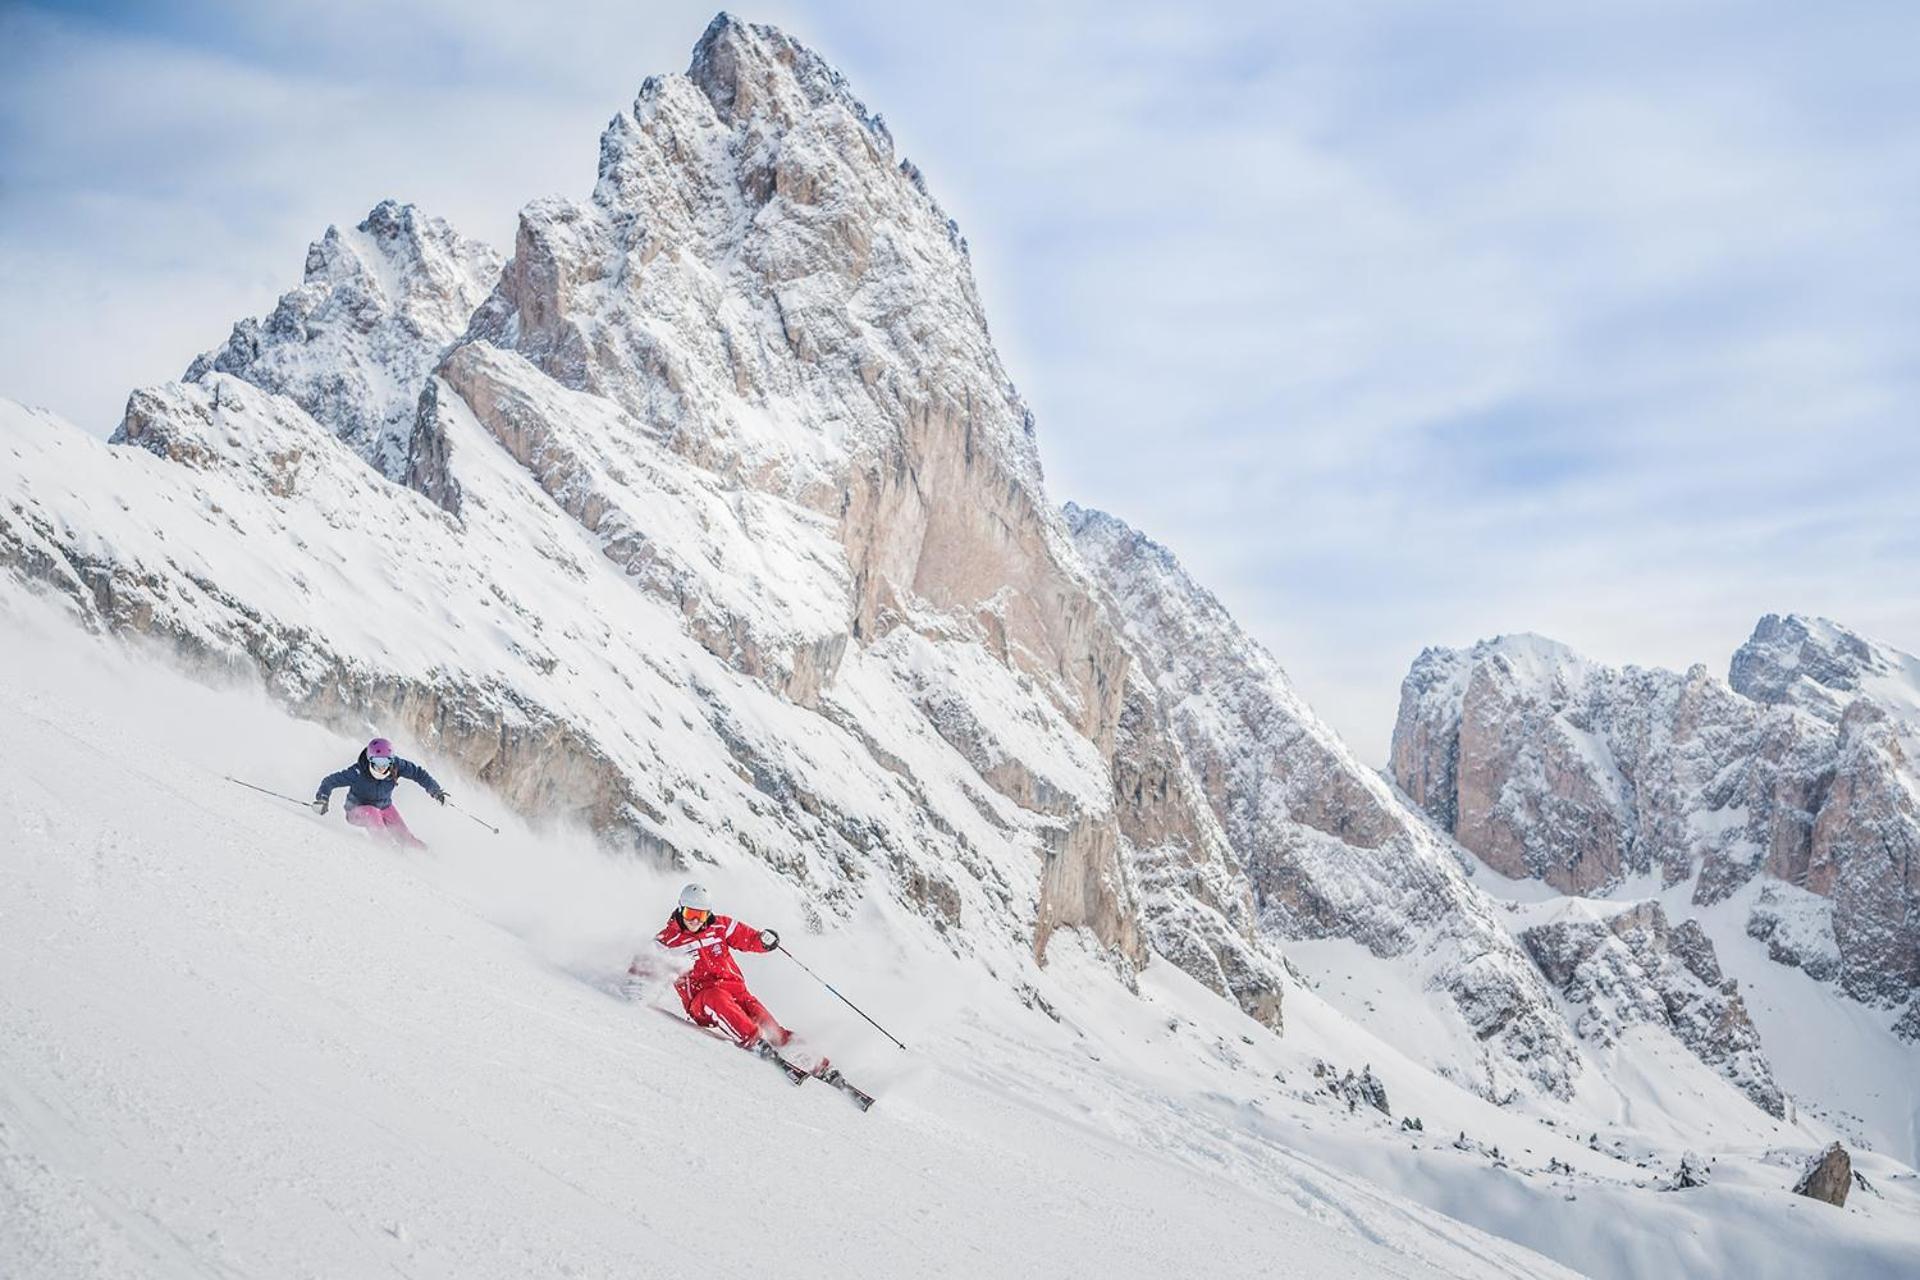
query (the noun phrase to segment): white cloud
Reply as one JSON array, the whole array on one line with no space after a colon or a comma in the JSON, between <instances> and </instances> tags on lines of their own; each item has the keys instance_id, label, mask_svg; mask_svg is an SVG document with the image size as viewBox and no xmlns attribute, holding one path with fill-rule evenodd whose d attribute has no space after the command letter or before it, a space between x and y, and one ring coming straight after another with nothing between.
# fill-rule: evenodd
<instances>
[{"instance_id":1,"label":"white cloud","mask_svg":"<svg viewBox=\"0 0 1920 1280\"><path fill-rule=\"evenodd\" d=\"M1920 536L1906 484L1919 470L1920 262L1907 245L1920 186L1920 130L1906 52L1920 42L1920 9L1859 3L1525 5L985 4L932 7L795 1L745 15L785 23L836 62L890 125L968 235L1006 363L1033 402L1056 495L1112 509L1173 548L1279 655L1305 690L1368 757L1382 758L1403 667L1421 645L1539 629L1612 660L1719 664L1763 610L1819 610L1920 649ZM0 137L7 147L0 225L0 388L107 430L129 386L168 376L291 283L309 238L388 195L411 199L504 248L519 204L539 194L588 190L598 129L650 72L679 69L710 12L704 4L542 6L301 1L273 6L188 3L173 21L78 19L16 8L0 21Z\"/></svg>"}]
</instances>

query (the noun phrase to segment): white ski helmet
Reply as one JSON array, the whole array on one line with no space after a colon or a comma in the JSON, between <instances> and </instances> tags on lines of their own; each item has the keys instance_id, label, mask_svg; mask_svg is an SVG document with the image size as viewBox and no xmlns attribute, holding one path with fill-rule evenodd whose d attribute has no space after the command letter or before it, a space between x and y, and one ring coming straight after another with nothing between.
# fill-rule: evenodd
<instances>
[{"instance_id":1,"label":"white ski helmet","mask_svg":"<svg viewBox=\"0 0 1920 1280\"><path fill-rule=\"evenodd\" d=\"M711 895L704 886L696 883L689 883L681 890L678 900L678 908L689 909L712 912Z\"/></svg>"}]
</instances>

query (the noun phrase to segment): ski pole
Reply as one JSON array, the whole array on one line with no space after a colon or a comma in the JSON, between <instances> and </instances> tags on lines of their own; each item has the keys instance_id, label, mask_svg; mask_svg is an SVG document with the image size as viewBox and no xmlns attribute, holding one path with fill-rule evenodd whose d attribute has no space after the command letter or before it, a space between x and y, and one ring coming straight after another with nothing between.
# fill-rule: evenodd
<instances>
[{"instance_id":1,"label":"ski pole","mask_svg":"<svg viewBox=\"0 0 1920 1280\"><path fill-rule=\"evenodd\" d=\"M501 834L501 829L486 822L470 811L464 809L449 800L445 802L446 807L455 809L490 831L497 836Z\"/></svg>"},{"instance_id":2,"label":"ski pole","mask_svg":"<svg viewBox=\"0 0 1920 1280\"><path fill-rule=\"evenodd\" d=\"M309 800L302 800L260 787L226 775L226 780L246 788L280 799L306 807L310 808L313 802Z\"/></svg>"},{"instance_id":3,"label":"ski pole","mask_svg":"<svg viewBox=\"0 0 1920 1280\"><path fill-rule=\"evenodd\" d=\"M786 955L829 991L904 1051L908 1050L907 1046L882 1027L856 1005L818 975L780 944L777 949Z\"/></svg>"}]
</instances>

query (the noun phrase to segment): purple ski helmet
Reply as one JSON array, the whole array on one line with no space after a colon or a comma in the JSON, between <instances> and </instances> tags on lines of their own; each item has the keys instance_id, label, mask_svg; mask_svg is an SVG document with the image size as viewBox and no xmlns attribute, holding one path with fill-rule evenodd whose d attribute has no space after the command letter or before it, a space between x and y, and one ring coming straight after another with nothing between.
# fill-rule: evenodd
<instances>
[{"instance_id":1,"label":"purple ski helmet","mask_svg":"<svg viewBox=\"0 0 1920 1280\"><path fill-rule=\"evenodd\" d=\"M384 738L375 738L368 743L364 753L370 758L390 758L395 754L390 741Z\"/></svg>"}]
</instances>

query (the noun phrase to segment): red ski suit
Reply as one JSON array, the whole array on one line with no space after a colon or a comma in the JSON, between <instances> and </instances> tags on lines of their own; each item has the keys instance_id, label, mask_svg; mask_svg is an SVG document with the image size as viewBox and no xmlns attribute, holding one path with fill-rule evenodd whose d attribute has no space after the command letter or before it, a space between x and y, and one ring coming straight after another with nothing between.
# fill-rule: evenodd
<instances>
[{"instance_id":1,"label":"red ski suit","mask_svg":"<svg viewBox=\"0 0 1920 1280\"><path fill-rule=\"evenodd\" d=\"M723 915L712 915L701 929L688 929L677 910L656 937L656 946L677 955L692 957L693 967L674 982L689 1018L703 1026L725 1025L743 1045L758 1036L776 1045L786 1045L791 1035L751 993L731 952L736 949L754 954L769 951L756 929Z\"/></svg>"}]
</instances>

